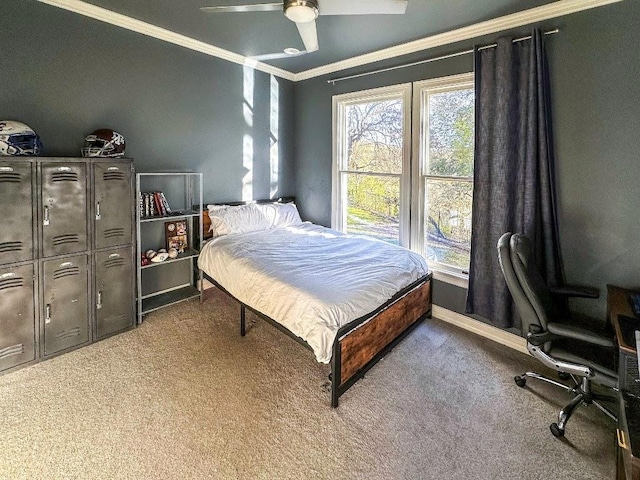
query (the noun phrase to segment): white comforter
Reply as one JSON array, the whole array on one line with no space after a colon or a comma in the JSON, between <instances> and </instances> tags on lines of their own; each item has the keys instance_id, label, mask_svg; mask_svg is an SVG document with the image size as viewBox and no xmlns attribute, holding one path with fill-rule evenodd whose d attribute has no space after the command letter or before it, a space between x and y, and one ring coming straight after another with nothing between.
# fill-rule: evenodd
<instances>
[{"instance_id":1,"label":"white comforter","mask_svg":"<svg viewBox=\"0 0 640 480\"><path fill-rule=\"evenodd\" d=\"M333 341L340 327L371 312L387 301L400 290L429 272L425 259L414 252L376 240L346 235L330 229L306 222L300 225L248 233L225 235L205 244L198 261L198 266L237 299L280 323L311 346L318 362L327 363L331 360Z\"/></svg>"}]
</instances>

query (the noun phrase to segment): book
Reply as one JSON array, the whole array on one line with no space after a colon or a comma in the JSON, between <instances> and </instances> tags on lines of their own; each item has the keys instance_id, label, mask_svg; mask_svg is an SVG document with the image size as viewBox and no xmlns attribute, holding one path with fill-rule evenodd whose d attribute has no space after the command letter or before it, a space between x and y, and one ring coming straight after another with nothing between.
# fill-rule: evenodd
<instances>
[{"instance_id":1,"label":"book","mask_svg":"<svg viewBox=\"0 0 640 480\"><path fill-rule=\"evenodd\" d=\"M149 206L149 215L152 217L156 215L155 208L155 206L153 198L152 193L148 193L147 195Z\"/></svg>"},{"instance_id":2,"label":"book","mask_svg":"<svg viewBox=\"0 0 640 480\"><path fill-rule=\"evenodd\" d=\"M166 214L170 214L172 213L167 200L163 192L159 192L160 194L160 198L166 212Z\"/></svg>"},{"instance_id":3,"label":"book","mask_svg":"<svg viewBox=\"0 0 640 480\"><path fill-rule=\"evenodd\" d=\"M163 208L163 206L160 199L160 192L153 192L152 194L156 211L156 214L161 216L166 215L166 213Z\"/></svg>"},{"instance_id":4,"label":"book","mask_svg":"<svg viewBox=\"0 0 640 480\"><path fill-rule=\"evenodd\" d=\"M175 248L179 253L183 253L188 247L187 220L177 220L179 221L165 222L165 227L166 249Z\"/></svg>"},{"instance_id":5,"label":"book","mask_svg":"<svg viewBox=\"0 0 640 480\"><path fill-rule=\"evenodd\" d=\"M167 200L163 192L159 191L154 192L140 192L139 204L140 211L140 215L142 218L158 216L164 216L171 215L172 212L170 208Z\"/></svg>"},{"instance_id":6,"label":"book","mask_svg":"<svg viewBox=\"0 0 640 480\"><path fill-rule=\"evenodd\" d=\"M143 193L144 209L144 217L148 217L150 216L150 212L149 199L148 193Z\"/></svg>"},{"instance_id":7,"label":"book","mask_svg":"<svg viewBox=\"0 0 640 480\"><path fill-rule=\"evenodd\" d=\"M139 214L141 218L144 218L145 216L144 201L144 194L141 192L140 192L138 200L139 208Z\"/></svg>"}]
</instances>

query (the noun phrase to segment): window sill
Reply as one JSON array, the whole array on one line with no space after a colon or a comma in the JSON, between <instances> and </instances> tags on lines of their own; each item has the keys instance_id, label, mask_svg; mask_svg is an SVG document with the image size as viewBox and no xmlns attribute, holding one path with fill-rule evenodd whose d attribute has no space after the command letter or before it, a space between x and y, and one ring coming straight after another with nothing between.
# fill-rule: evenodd
<instances>
[{"instance_id":1,"label":"window sill","mask_svg":"<svg viewBox=\"0 0 640 480\"><path fill-rule=\"evenodd\" d=\"M468 289L468 276L463 274L458 274L451 272L439 270L433 270L433 279L447 283L466 289Z\"/></svg>"}]
</instances>

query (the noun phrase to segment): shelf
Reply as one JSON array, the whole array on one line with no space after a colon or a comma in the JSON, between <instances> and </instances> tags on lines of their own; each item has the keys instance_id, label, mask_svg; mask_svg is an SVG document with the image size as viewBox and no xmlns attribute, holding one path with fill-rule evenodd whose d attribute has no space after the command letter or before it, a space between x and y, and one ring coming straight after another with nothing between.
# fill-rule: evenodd
<instances>
[{"instance_id":1,"label":"shelf","mask_svg":"<svg viewBox=\"0 0 640 480\"><path fill-rule=\"evenodd\" d=\"M145 172L137 173L137 176L142 177L155 177L153 176L159 177L166 176L164 177L187 176L194 176L199 177L203 173L195 172L171 171L163 171L161 172Z\"/></svg>"},{"instance_id":2,"label":"shelf","mask_svg":"<svg viewBox=\"0 0 640 480\"><path fill-rule=\"evenodd\" d=\"M143 315L167 306L200 296L200 292L196 286L188 286L150 297L142 300L142 310L141 312Z\"/></svg>"},{"instance_id":3,"label":"shelf","mask_svg":"<svg viewBox=\"0 0 640 480\"><path fill-rule=\"evenodd\" d=\"M136 213L137 241L137 248L140 255L147 249L166 245L166 223L179 221L186 224L186 237L189 241L184 252L179 254L176 258L170 258L158 263L151 262L147 265L141 265L141 259L137 258L137 302L138 322L142 323L145 314L175 303L199 296L198 283L202 278L202 273L197 268L196 261L202 247L201 233L202 229L203 177L202 173L188 172L151 172L136 174L136 194L139 201L143 193L162 192L172 209L171 213L160 214L161 210L155 208L153 216L141 217L140 202Z\"/></svg>"},{"instance_id":4,"label":"shelf","mask_svg":"<svg viewBox=\"0 0 640 480\"><path fill-rule=\"evenodd\" d=\"M193 210L181 210L168 215L149 217L144 217L140 218L140 223L161 221L164 220L174 220L182 218L198 217L200 214L200 212Z\"/></svg>"},{"instance_id":5,"label":"shelf","mask_svg":"<svg viewBox=\"0 0 640 480\"><path fill-rule=\"evenodd\" d=\"M150 264L139 267L143 270L149 268L156 267L183 260L196 257L199 255L199 251L195 249L188 249L179 255L174 259L169 258L162 262L156 262L158 263L151 262Z\"/></svg>"}]
</instances>

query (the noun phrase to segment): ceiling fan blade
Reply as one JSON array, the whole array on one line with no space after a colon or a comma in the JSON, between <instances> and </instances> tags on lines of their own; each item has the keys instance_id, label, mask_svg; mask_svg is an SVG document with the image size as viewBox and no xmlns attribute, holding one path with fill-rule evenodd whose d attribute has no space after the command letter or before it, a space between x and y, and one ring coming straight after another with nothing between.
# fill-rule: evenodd
<instances>
[{"instance_id":1,"label":"ceiling fan blade","mask_svg":"<svg viewBox=\"0 0 640 480\"><path fill-rule=\"evenodd\" d=\"M357 15L380 14L405 14L408 2L407 0L351 0L347 1L341 0L319 0L319 15Z\"/></svg>"},{"instance_id":2,"label":"ceiling fan blade","mask_svg":"<svg viewBox=\"0 0 640 480\"><path fill-rule=\"evenodd\" d=\"M282 1L277 3L252 4L248 5L226 6L221 6L201 7L200 10L207 13L224 13L247 12L279 11L282 11L283 7Z\"/></svg>"},{"instance_id":3,"label":"ceiling fan blade","mask_svg":"<svg viewBox=\"0 0 640 480\"><path fill-rule=\"evenodd\" d=\"M299 32L304 44L307 53L313 52L318 50L319 48L316 25L315 20L310 22L302 23L296 23Z\"/></svg>"},{"instance_id":4,"label":"ceiling fan blade","mask_svg":"<svg viewBox=\"0 0 640 480\"><path fill-rule=\"evenodd\" d=\"M258 61L263 61L274 60L279 59L292 58L309 53L305 51L301 51L296 54L288 54L283 52L270 54L254 55L247 57Z\"/></svg>"}]
</instances>

